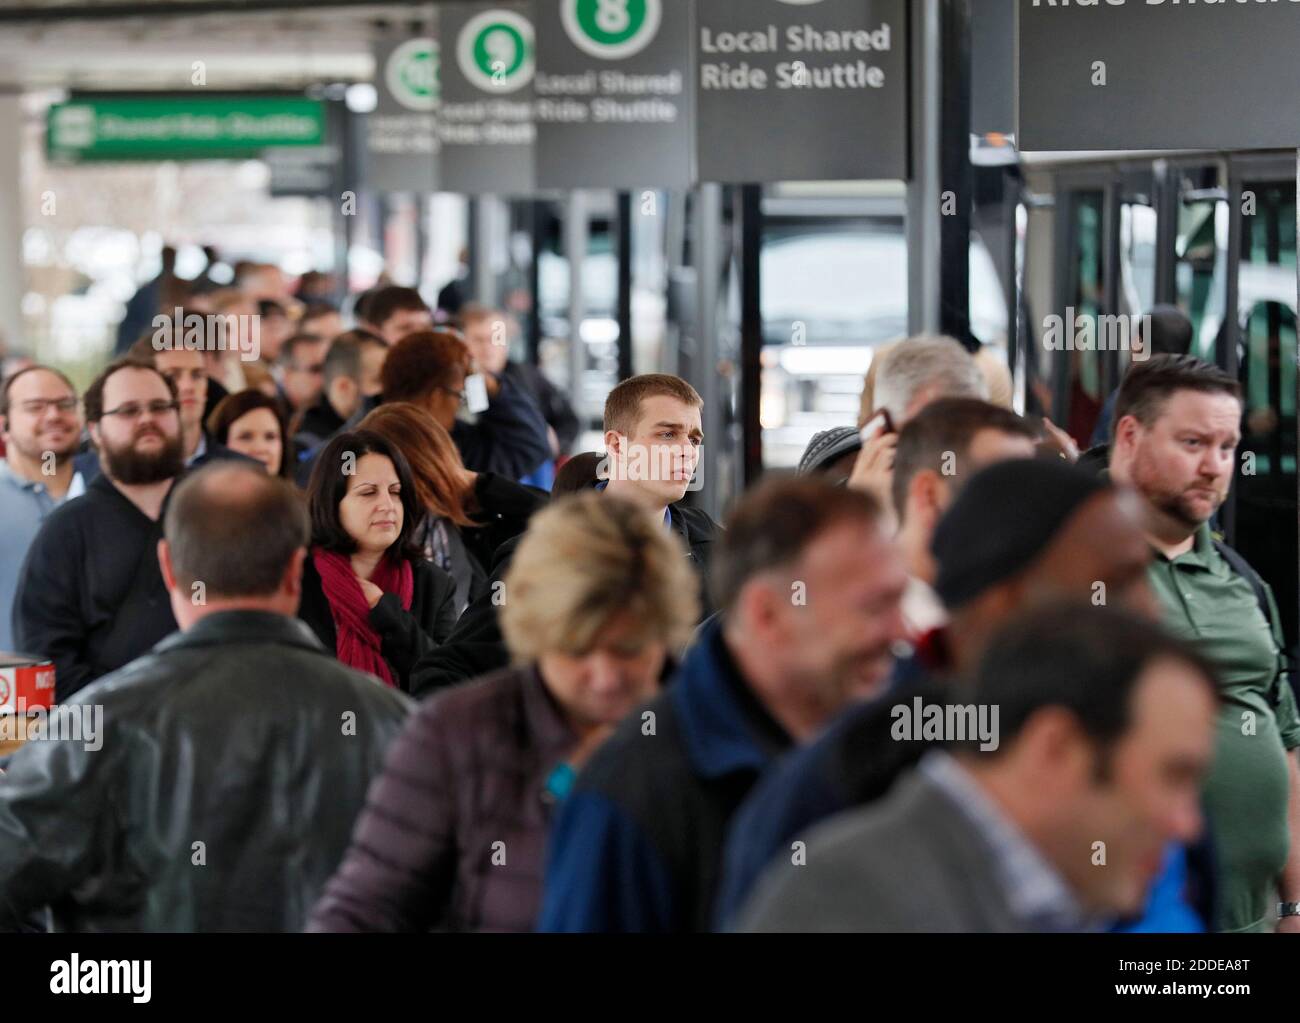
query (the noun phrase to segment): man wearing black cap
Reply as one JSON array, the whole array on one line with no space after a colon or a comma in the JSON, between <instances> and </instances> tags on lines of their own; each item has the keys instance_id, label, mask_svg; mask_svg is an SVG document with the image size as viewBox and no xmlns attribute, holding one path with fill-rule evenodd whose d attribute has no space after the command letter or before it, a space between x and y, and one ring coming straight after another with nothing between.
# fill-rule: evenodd
<instances>
[{"instance_id":1,"label":"man wearing black cap","mask_svg":"<svg viewBox=\"0 0 1300 1023\"><path fill-rule=\"evenodd\" d=\"M847 712L815 742L784 759L755 787L732 820L715 920L721 927L731 923L761 873L796 841L821 820L880 797L925 751L927 743L893 741L893 706L920 696L925 703L946 704L952 676L976 663L989 636L1014 613L1059 598L1126 606L1152 618L1157 608L1144 574L1151 556L1141 534L1141 510L1138 498L1059 461L1020 459L997 464L972 477L940 522L931 547L939 568L935 587L952 615L948 626L925 637L912 661L899 666L894 687L885 696Z\"/></svg>"},{"instance_id":2,"label":"man wearing black cap","mask_svg":"<svg viewBox=\"0 0 1300 1023\"><path fill-rule=\"evenodd\" d=\"M823 475L831 482L837 484L847 481L851 474L862 446L861 434L857 429L849 427L837 427L818 433L813 437L800 460L797 470L799 475Z\"/></svg>"}]
</instances>

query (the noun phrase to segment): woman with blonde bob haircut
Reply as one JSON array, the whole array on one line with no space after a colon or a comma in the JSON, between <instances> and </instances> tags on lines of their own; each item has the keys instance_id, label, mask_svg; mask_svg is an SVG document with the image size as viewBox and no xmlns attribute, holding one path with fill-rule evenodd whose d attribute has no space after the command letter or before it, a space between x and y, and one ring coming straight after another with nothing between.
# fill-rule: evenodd
<instances>
[{"instance_id":1,"label":"woman with blonde bob haircut","mask_svg":"<svg viewBox=\"0 0 1300 1023\"><path fill-rule=\"evenodd\" d=\"M442 692L421 704L391 748L383 775L373 784L348 853L314 913L310 929L327 931L532 930L540 907L545 839L555 805L564 799L577 769L622 719L656 693L671 659L689 639L698 615L697 581L679 539L642 509L615 497L588 492L555 503L535 517L504 578L502 628L515 665L471 683Z\"/></svg>"}]
</instances>

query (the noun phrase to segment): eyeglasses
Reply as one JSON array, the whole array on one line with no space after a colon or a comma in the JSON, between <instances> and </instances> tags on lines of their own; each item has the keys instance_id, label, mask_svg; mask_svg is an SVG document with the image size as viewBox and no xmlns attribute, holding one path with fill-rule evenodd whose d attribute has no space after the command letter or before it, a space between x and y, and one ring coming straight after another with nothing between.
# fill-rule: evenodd
<instances>
[{"instance_id":1,"label":"eyeglasses","mask_svg":"<svg viewBox=\"0 0 1300 1023\"><path fill-rule=\"evenodd\" d=\"M467 392L460 390L456 390L442 385L438 385L437 389L454 396L456 396L460 404L464 405L467 401Z\"/></svg>"},{"instance_id":2,"label":"eyeglasses","mask_svg":"<svg viewBox=\"0 0 1300 1023\"><path fill-rule=\"evenodd\" d=\"M146 412L155 417L161 417L170 412L178 411L180 405L176 402L153 401L143 405L136 403L128 403L111 410L102 411L102 416L118 416L125 420L138 420L142 414Z\"/></svg>"},{"instance_id":3,"label":"eyeglasses","mask_svg":"<svg viewBox=\"0 0 1300 1023\"><path fill-rule=\"evenodd\" d=\"M32 415L43 415L51 406L63 413L71 413L77 409L78 402L76 397L61 399L34 399L20 403L20 407L23 412Z\"/></svg>"}]
</instances>

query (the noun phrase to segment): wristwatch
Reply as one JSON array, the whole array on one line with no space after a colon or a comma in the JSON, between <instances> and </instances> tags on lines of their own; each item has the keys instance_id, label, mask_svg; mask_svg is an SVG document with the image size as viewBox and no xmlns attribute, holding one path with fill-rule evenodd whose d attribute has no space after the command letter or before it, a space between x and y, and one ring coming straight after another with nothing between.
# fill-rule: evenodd
<instances>
[{"instance_id":1,"label":"wristwatch","mask_svg":"<svg viewBox=\"0 0 1300 1023\"><path fill-rule=\"evenodd\" d=\"M1278 914L1280 919L1288 917L1300 916L1300 902L1280 902L1278 906Z\"/></svg>"}]
</instances>

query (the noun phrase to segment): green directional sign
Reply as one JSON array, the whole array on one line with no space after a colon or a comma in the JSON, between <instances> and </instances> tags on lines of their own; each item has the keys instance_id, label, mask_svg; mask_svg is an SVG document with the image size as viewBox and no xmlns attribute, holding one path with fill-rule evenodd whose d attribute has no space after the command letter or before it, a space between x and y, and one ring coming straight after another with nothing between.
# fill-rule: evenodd
<instances>
[{"instance_id":1,"label":"green directional sign","mask_svg":"<svg viewBox=\"0 0 1300 1023\"><path fill-rule=\"evenodd\" d=\"M321 146L326 140L326 114L321 101L291 96L199 96L195 95L119 96L101 94L80 96L50 107L47 116L47 154L53 162L77 162L153 160L254 159L269 147Z\"/></svg>"},{"instance_id":2,"label":"green directional sign","mask_svg":"<svg viewBox=\"0 0 1300 1023\"><path fill-rule=\"evenodd\" d=\"M460 69L470 83L485 91L498 94L516 92L532 81L535 68L534 38L532 23L516 11L505 9L491 9L471 18L461 31L457 42L457 56Z\"/></svg>"},{"instance_id":3,"label":"green directional sign","mask_svg":"<svg viewBox=\"0 0 1300 1023\"><path fill-rule=\"evenodd\" d=\"M616 60L630 56L645 48L656 37L662 18L661 0L562 0L561 14L566 32L576 47L597 58Z\"/></svg>"}]
</instances>

